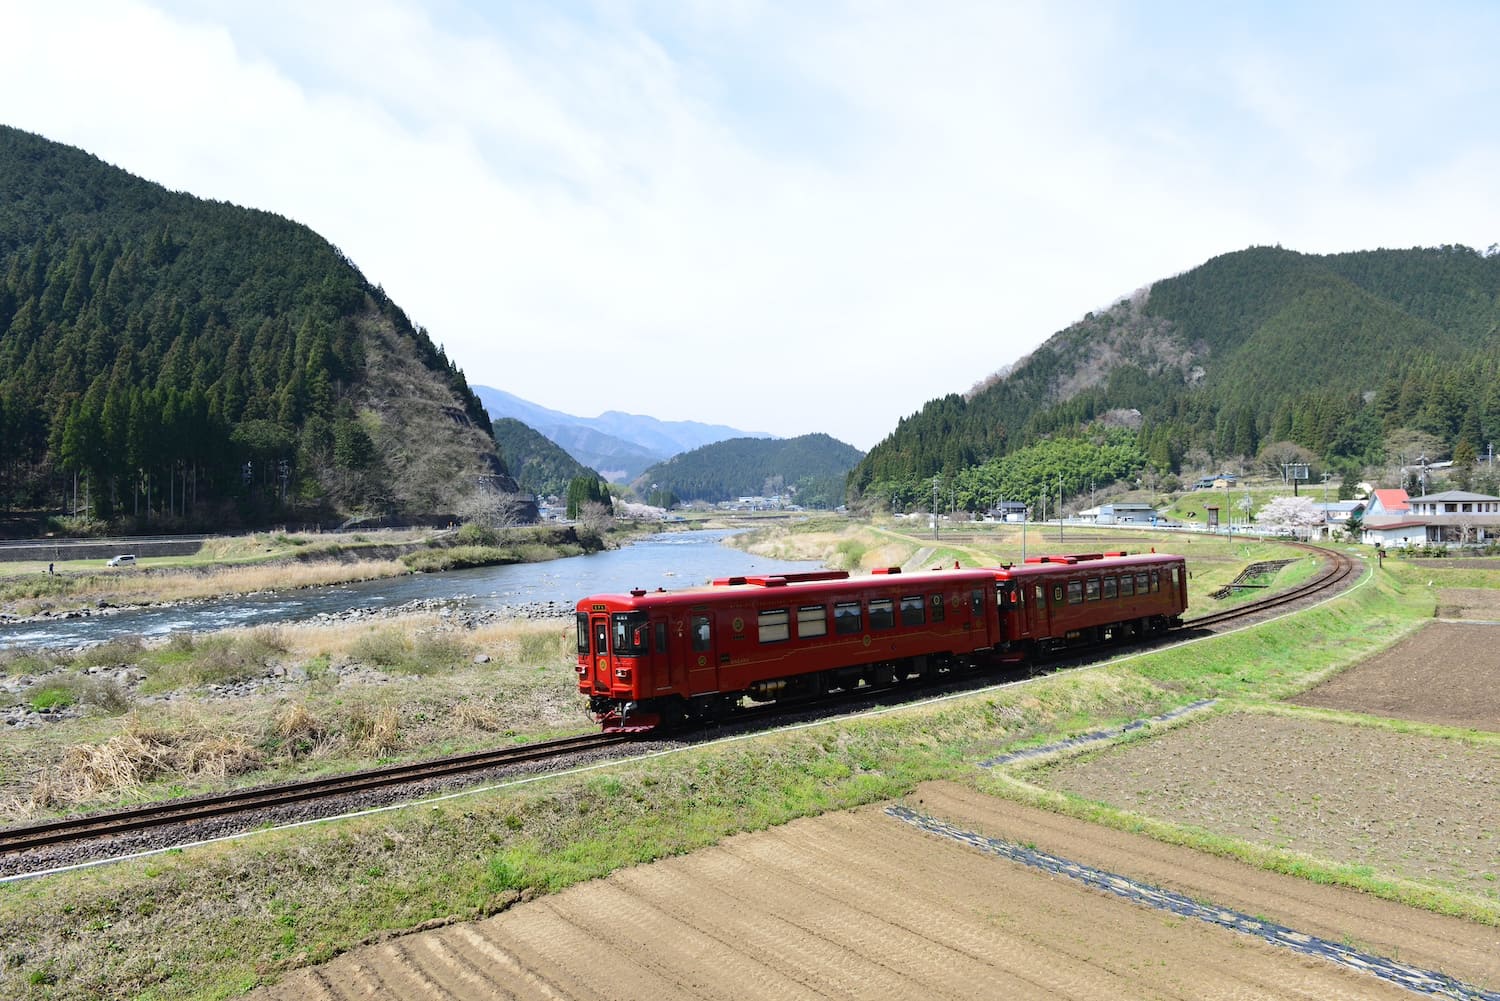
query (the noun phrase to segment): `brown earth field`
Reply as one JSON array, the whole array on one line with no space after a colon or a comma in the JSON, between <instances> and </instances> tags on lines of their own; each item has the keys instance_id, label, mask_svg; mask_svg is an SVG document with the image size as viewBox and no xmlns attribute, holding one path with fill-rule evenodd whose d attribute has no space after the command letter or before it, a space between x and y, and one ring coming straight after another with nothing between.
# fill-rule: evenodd
<instances>
[{"instance_id":1,"label":"brown earth field","mask_svg":"<svg viewBox=\"0 0 1500 1001\"><path fill-rule=\"evenodd\" d=\"M1424 626L1382 654L1350 668L1318 686L1287 701L1303 705L1500 733L1500 626L1487 623L1434 622ZM1494 605L1494 618L1500 618L1500 591L1475 591ZM1492 803L1500 794L1500 787L1492 785L1488 790ZM1453 591L1443 591L1441 600L1446 603Z\"/></svg>"},{"instance_id":2,"label":"brown earth field","mask_svg":"<svg viewBox=\"0 0 1500 1001\"><path fill-rule=\"evenodd\" d=\"M1375 872L1500 901L1500 742L1469 742L1277 714L1240 712L1218 715L1087 758L1037 768L1029 777L1033 782L1156 818L1318 858L1369 868Z\"/></svg>"},{"instance_id":3,"label":"brown earth field","mask_svg":"<svg viewBox=\"0 0 1500 1001\"><path fill-rule=\"evenodd\" d=\"M1436 615L1440 618L1486 620L1491 622L1500 621L1500 591L1487 588L1443 588L1438 590Z\"/></svg>"},{"instance_id":4,"label":"brown earth field","mask_svg":"<svg viewBox=\"0 0 1500 1001\"><path fill-rule=\"evenodd\" d=\"M716 848L641 867L515 906L497 917L397 938L357 950L250 995L258 1000L363 998L775 999L825 997L864 998L1400 998L1412 994L1382 979L1213 925L1143 906L916 829L873 807L733 837ZM1013 804L949 783L931 783L907 800L914 809L972 830L1126 875L1356 948L1482 986L1500 983L1500 930L1424 912Z\"/></svg>"}]
</instances>

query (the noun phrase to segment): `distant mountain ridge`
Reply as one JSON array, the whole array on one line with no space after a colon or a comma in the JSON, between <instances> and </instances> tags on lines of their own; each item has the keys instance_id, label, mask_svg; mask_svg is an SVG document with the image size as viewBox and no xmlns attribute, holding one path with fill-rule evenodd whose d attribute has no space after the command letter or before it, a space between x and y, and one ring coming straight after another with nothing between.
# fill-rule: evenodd
<instances>
[{"instance_id":1,"label":"distant mountain ridge","mask_svg":"<svg viewBox=\"0 0 1500 1001\"><path fill-rule=\"evenodd\" d=\"M489 418L460 371L430 337L324 237L285 217L167 190L75 148L0 125L0 509L71 511L84 520L125 529L233 526L291 519L335 522L355 518L425 520L516 515L514 484L495 450Z\"/></svg>"},{"instance_id":2,"label":"distant mountain ridge","mask_svg":"<svg viewBox=\"0 0 1500 1001\"><path fill-rule=\"evenodd\" d=\"M783 496L805 507L832 508L842 503L847 472L863 457L858 449L819 432L790 439L765 439L737 438L705 445L675 456L645 470L633 484L640 495L659 498L669 495L679 501L700 501L715 503L746 496Z\"/></svg>"},{"instance_id":3,"label":"distant mountain ridge","mask_svg":"<svg viewBox=\"0 0 1500 1001\"><path fill-rule=\"evenodd\" d=\"M1161 280L1057 333L1028 356L969 390L931 401L875 446L850 476L851 498L906 505L925 497L935 476L963 485L963 475L1054 436L1077 434L1096 422L1133 428L1150 472L1162 476L1254 457L1266 445L1287 442L1307 450L1333 469L1355 475L1386 460L1388 437L1397 432L1425 434L1450 451L1463 441L1474 451L1500 436L1500 252L1451 246L1314 255L1266 246L1220 255L1189 271Z\"/></svg>"},{"instance_id":4,"label":"distant mountain ridge","mask_svg":"<svg viewBox=\"0 0 1500 1001\"><path fill-rule=\"evenodd\" d=\"M649 465L704 445L735 438L771 439L773 435L692 421L665 421L649 416L608 411L594 418L585 418L546 408L494 387L474 385L473 390L493 420L509 417L524 423L564 449L580 463L597 471L611 482L626 483L640 475Z\"/></svg>"}]
</instances>

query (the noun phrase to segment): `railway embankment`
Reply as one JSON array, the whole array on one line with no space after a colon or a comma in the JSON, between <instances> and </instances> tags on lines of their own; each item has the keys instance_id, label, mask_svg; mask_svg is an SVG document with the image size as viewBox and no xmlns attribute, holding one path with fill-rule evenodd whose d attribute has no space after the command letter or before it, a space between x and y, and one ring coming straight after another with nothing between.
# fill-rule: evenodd
<instances>
[{"instance_id":1,"label":"railway embankment","mask_svg":"<svg viewBox=\"0 0 1500 1001\"><path fill-rule=\"evenodd\" d=\"M1331 602L1274 623L971 695L727 744L704 746L318 827L260 832L247 841L195 848L112 867L106 872L78 872L0 891L0 936L19 958L0 970L0 990L51 984L53 997L86 996L88 990L173 997L233 993L358 946L436 921L463 921L525 906L524 901L628 867L710 846L736 833L778 826L796 818L899 798L932 778L976 786L980 760L1121 721L1163 713L1201 698L1268 706L1382 650L1431 617L1432 598L1420 582L1386 571ZM468 675L521 717L549 688L526 695L517 683L546 673L523 666L518 671ZM567 671L567 651L559 649L554 670ZM1334 761L1324 781L1341 781Z\"/></svg>"}]
</instances>

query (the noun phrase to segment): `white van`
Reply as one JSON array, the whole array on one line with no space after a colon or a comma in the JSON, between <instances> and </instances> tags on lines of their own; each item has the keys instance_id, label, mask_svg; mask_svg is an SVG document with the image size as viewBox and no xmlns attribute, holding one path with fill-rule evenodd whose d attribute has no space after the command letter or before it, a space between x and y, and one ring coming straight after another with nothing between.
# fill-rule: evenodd
<instances>
[{"instance_id":1,"label":"white van","mask_svg":"<svg viewBox=\"0 0 1500 1001\"><path fill-rule=\"evenodd\" d=\"M136 560L136 556L128 554L122 554L114 557L108 560L106 565L110 567L125 566L133 565Z\"/></svg>"}]
</instances>

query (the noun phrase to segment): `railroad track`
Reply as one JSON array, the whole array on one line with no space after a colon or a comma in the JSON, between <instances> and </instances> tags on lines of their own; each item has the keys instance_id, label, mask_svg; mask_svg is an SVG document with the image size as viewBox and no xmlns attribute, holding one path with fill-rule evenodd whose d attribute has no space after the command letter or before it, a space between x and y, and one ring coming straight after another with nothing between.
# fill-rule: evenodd
<instances>
[{"instance_id":1,"label":"railroad track","mask_svg":"<svg viewBox=\"0 0 1500 1001\"><path fill-rule=\"evenodd\" d=\"M592 733L583 735L406 764L398 764L332 777L178 800L117 811L62 819L0 830L0 858L40 849L96 841L119 835L308 802L528 762L544 761L623 744L637 738L616 733ZM1297 587L1220 612L1190 620L1184 625L1189 629L1208 627L1247 617L1303 599L1341 583L1355 571L1356 562L1340 552L1304 545L1305 550L1327 558L1318 576ZM847 695L798 702L793 706L765 706L741 712L736 723L775 717L784 711L804 712L819 705L849 701ZM865 698L882 696L886 688L860 689Z\"/></svg>"},{"instance_id":2,"label":"railroad track","mask_svg":"<svg viewBox=\"0 0 1500 1001\"><path fill-rule=\"evenodd\" d=\"M1187 620L1184 627L1197 628L1212 626L1244 618L1302 600L1340 584L1357 571L1358 563L1346 554L1305 544L1297 544L1299 548L1325 558L1323 566L1314 578L1293 588L1226 610Z\"/></svg>"},{"instance_id":3,"label":"railroad track","mask_svg":"<svg viewBox=\"0 0 1500 1001\"><path fill-rule=\"evenodd\" d=\"M251 811L281 807L314 800L533 761L545 760L626 743L631 737L617 734L595 733L420 762L392 765L338 776L167 802L107 813L58 820L0 830L0 856L49 846L66 844Z\"/></svg>"}]
</instances>

